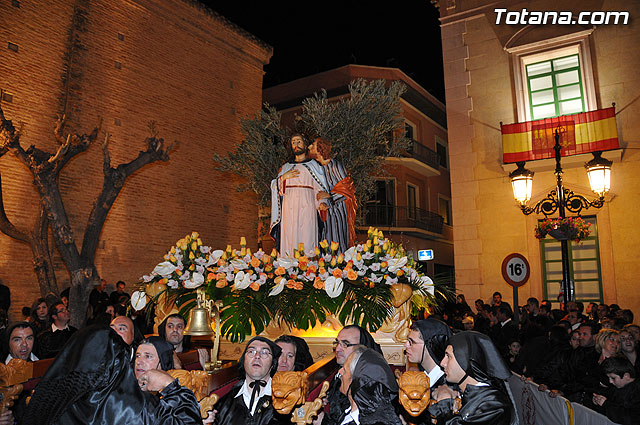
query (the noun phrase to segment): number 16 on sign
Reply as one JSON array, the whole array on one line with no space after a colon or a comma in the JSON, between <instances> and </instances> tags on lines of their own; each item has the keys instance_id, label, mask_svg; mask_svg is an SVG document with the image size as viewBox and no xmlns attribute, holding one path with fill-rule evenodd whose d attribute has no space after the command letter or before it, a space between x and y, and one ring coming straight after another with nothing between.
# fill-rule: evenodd
<instances>
[{"instance_id":1,"label":"number 16 on sign","mask_svg":"<svg viewBox=\"0 0 640 425\"><path fill-rule=\"evenodd\" d=\"M503 260L501 269L503 277L508 284L513 287L514 313L514 320L517 325L519 319L518 315L519 311L518 294L518 288L526 283L530 276L530 267L526 258L522 254L514 253L509 255Z\"/></svg>"}]
</instances>

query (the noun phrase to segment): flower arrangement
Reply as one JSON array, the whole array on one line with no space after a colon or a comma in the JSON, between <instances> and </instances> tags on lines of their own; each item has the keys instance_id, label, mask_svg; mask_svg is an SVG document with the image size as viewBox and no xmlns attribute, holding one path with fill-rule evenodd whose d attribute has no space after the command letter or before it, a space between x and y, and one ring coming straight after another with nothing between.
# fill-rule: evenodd
<instances>
[{"instance_id":1,"label":"flower arrangement","mask_svg":"<svg viewBox=\"0 0 640 425\"><path fill-rule=\"evenodd\" d=\"M536 238L541 239L545 238L547 234L559 240L574 240L578 242L589 236L591 223L585 221L580 217L560 217L556 218L546 218L538 223L535 229L535 234Z\"/></svg>"},{"instance_id":2,"label":"flower arrangement","mask_svg":"<svg viewBox=\"0 0 640 425\"><path fill-rule=\"evenodd\" d=\"M241 341L254 330L259 335L273 318L294 328L307 329L315 325L317 321L324 322L328 314L337 314L342 323L349 319L372 330L379 328L392 312L391 284L406 283L421 300L433 304L436 287L430 278L417 272L414 261L402 248L385 239L381 231L370 228L366 242L350 248L344 253L338 252L338 243L324 241L309 251L301 244L291 257L280 257L275 249L268 254L260 250L253 254L242 237L239 249L214 250L204 245L196 232L178 241L164 257L165 261L157 265L151 274L141 278L146 283L157 283L165 287L164 293L175 302L183 316L195 306L196 288L204 286L208 298L222 301L221 315L222 333L234 342ZM157 295L152 302L159 301Z\"/></svg>"}]
</instances>

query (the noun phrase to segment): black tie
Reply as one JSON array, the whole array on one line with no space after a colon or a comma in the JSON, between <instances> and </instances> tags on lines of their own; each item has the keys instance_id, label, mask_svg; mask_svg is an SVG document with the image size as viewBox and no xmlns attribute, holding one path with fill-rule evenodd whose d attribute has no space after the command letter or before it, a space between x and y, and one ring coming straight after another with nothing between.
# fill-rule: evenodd
<instances>
[{"instance_id":1,"label":"black tie","mask_svg":"<svg viewBox=\"0 0 640 425\"><path fill-rule=\"evenodd\" d=\"M267 383L263 380L255 380L249 384L249 387L253 389L252 391L249 408L249 412L251 413L253 409L254 401L256 401L256 395L259 395L261 388L261 387L265 387Z\"/></svg>"}]
</instances>

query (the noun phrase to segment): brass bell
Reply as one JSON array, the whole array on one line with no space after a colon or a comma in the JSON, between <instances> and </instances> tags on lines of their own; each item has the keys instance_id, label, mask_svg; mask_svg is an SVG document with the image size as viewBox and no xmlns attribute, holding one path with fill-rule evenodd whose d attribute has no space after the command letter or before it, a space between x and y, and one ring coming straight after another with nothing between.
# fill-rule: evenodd
<instances>
[{"instance_id":1,"label":"brass bell","mask_svg":"<svg viewBox=\"0 0 640 425\"><path fill-rule=\"evenodd\" d=\"M214 334L214 331L211 327L210 313L208 309L200 306L191 309L187 325L184 331L184 335L201 336L209 336Z\"/></svg>"}]
</instances>

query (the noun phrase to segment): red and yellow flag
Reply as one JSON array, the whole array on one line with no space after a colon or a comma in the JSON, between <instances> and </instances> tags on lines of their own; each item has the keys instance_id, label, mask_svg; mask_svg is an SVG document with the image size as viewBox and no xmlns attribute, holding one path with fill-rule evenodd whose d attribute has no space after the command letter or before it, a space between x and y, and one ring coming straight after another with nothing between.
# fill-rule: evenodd
<instances>
[{"instance_id":1,"label":"red and yellow flag","mask_svg":"<svg viewBox=\"0 0 640 425\"><path fill-rule=\"evenodd\" d=\"M503 146L503 163L510 163L551 158L555 156L554 148L555 143L554 134L557 128L560 132L561 155L565 156L616 149L619 147L614 106L605 109L521 123L510 124L501 126Z\"/></svg>"}]
</instances>

